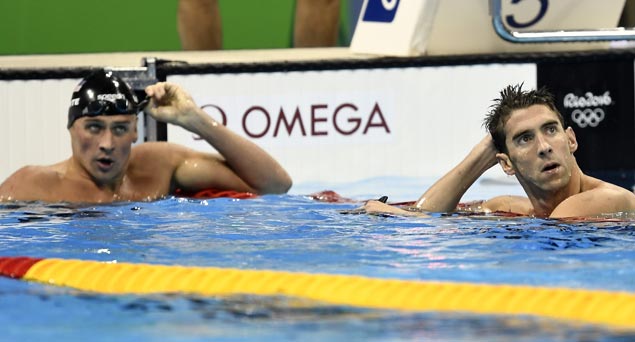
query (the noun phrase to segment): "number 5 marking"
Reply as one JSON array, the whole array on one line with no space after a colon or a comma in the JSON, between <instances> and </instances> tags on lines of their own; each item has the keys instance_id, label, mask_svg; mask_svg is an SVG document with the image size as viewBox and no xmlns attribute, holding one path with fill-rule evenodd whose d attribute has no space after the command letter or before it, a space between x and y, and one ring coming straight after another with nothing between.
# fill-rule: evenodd
<instances>
[{"instance_id":1,"label":"number 5 marking","mask_svg":"<svg viewBox=\"0 0 635 342\"><path fill-rule=\"evenodd\" d=\"M540 0L540 10L535 18L525 23L520 23L516 21L512 15L506 15L506 21L507 25L514 28L524 28L529 27L535 24L541 20L547 12L548 6L548 0ZM516 4L524 0L511 0L511 4Z\"/></svg>"}]
</instances>

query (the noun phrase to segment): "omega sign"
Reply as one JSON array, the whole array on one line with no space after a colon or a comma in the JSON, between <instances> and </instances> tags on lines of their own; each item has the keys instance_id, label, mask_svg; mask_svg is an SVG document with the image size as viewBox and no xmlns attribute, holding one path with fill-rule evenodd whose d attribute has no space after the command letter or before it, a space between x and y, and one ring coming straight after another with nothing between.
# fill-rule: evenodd
<instances>
[{"instance_id":1,"label":"omega sign","mask_svg":"<svg viewBox=\"0 0 635 342\"><path fill-rule=\"evenodd\" d=\"M596 127L604 120L606 115L603 107L612 105L612 101L609 90L600 95L596 95L591 92L586 92L584 96L578 96L572 93L566 94L563 101L564 108L572 108L571 117L572 121L576 123L580 128L591 127Z\"/></svg>"},{"instance_id":2,"label":"omega sign","mask_svg":"<svg viewBox=\"0 0 635 342\"><path fill-rule=\"evenodd\" d=\"M213 104L207 104L200 107L225 126L229 125L235 129L239 128L249 138L268 138L331 136L336 135L341 136L366 135L370 133L390 134L391 132L387 119L380 104L376 102L370 106L347 102L335 105L331 105L323 103L315 103L303 105L287 106L278 105L270 106L258 104L248 105L241 108L226 108Z\"/></svg>"}]
</instances>

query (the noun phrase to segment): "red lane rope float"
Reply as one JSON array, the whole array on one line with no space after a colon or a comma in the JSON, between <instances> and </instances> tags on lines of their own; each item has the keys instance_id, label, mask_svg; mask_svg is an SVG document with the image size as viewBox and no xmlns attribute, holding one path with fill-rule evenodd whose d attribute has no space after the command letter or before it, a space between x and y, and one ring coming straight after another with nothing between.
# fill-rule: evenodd
<instances>
[{"instance_id":1,"label":"red lane rope float","mask_svg":"<svg viewBox=\"0 0 635 342\"><path fill-rule=\"evenodd\" d=\"M227 190L207 189L192 193L177 189L174 194L181 197L187 197L201 199L225 198L244 199L249 199L258 197L258 195L248 192L242 192L231 190Z\"/></svg>"},{"instance_id":2,"label":"red lane rope float","mask_svg":"<svg viewBox=\"0 0 635 342\"><path fill-rule=\"evenodd\" d=\"M334 304L374 308L423 311L450 311L500 315L533 315L600 325L635 331L635 293L593 290L502 285L397 280L341 275L315 274L262 270L248 270L207 267L192 267L123 263L105 263L93 261L56 259L39 259L23 257L0 257L0 275L107 294L179 293L205 295L231 295L235 294L280 295L303 298Z\"/></svg>"},{"instance_id":3,"label":"red lane rope float","mask_svg":"<svg viewBox=\"0 0 635 342\"><path fill-rule=\"evenodd\" d=\"M11 278L21 279L24 275L31 267L33 265L43 259L40 258L20 257L14 257L4 258L0 257L0 275Z\"/></svg>"}]
</instances>

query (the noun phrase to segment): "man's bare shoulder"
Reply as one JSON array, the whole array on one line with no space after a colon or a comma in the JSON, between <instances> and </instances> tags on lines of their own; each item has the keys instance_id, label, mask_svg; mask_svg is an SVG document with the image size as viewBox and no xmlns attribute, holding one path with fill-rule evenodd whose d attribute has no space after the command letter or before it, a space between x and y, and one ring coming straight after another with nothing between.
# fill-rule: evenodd
<instances>
[{"instance_id":1,"label":"man's bare shoulder","mask_svg":"<svg viewBox=\"0 0 635 342\"><path fill-rule=\"evenodd\" d=\"M622 208L622 210L635 210L635 193L617 185L600 180L596 187L588 191L583 192L577 195L599 201L607 201L611 205L615 206L616 208Z\"/></svg>"},{"instance_id":2,"label":"man's bare shoulder","mask_svg":"<svg viewBox=\"0 0 635 342\"><path fill-rule=\"evenodd\" d=\"M143 159L155 157L160 156L166 158L174 155L178 156L189 153L194 150L192 150L184 146L178 144L166 142L144 142L146 143L139 144L133 147L132 152L132 158L139 158Z\"/></svg>"},{"instance_id":3,"label":"man's bare shoulder","mask_svg":"<svg viewBox=\"0 0 635 342\"><path fill-rule=\"evenodd\" d=\"M134 146L132 150L129 167L127 171L128 176L138 179L139 177L144 178L162 178L167 177L171 178L178 168L187 160L202 153L181 145L167 142L148 142Z\"/></svg>"},{"instance_id":4,"label":"man's bare shoulder","mask_svg":"<svg viewBox=\"0 0 635 342\"><path fill-rule=\"evenodd\" d=\"M131 158L131 163L138 168L156 167L169 168L174 168L182 164L185 160L192 159L207 159L211 158L215 160L220 160L223 158L213 154L197 151L191 148L178 144L166 142L147 142L136 146L132 149Z\"/></svg>"},{"instance_id":5,"label":"man's bare shoulder","mask_svg":"<svg viewBox=\"0 0 635 342\"><path fill-rule=\"evenodd\" d=\"M168 151L173 147L170 146L175 145L167 142L157 141L155 142L146 142L136 145L132 149L134 153L162 153Z\"/></svg>"},{"instance_id":6,"label":"man's bare shoulder","mask_svg":"<svg viewBox=\"0 0 635 342\"><path fill-rule=\"evenodd\" d=\"M10 176L6 181L13 180L22 180L35 178L38 179L45 178L43 179L50 180L59 179L60 169L60 164L55 164L46 166L38 165L28 165L23 167L19 169Z\"/></svg>"},{"instance_id":7,"label":"man's bare shoulder","mask_svg":"<svg viewBox=\"0 0 635 342\"><path fill-rule=\"evenodd\" d=\"M0 201L25 200L35 200L43 198L48 193L54 192L55 186L61 182L60 170L61 164L46 166L37 166L31 165L22 167L6 179L0 186Z\"/></svg>"},{"instance_id":8,"label":"man's bare shoulder","mask_svg":"<svg viewBox=\"0 0 635 342\"><path fill-rule=\"evenodd\" d=\"M173 144L165 142L147 142L134 146L131 151L130 160L132 166L137 166L156 167L160 165L164 166L164 164L168 163L174 153Z\"/></svg>"},{"instance_id":9,"label":"man's bare shoulder","mask_svg":"<svg viewBox=\"0 0 635 342\"><path fill-rule=\"evenodd\" d=\"M578 194L569 197L556 207L550 217L573 217L590 216L622 212L628 212L635 211L635 194L628 190L619 186L609 183L603 181L599 181L591 188Z\"/></svg>"}]
</instances>

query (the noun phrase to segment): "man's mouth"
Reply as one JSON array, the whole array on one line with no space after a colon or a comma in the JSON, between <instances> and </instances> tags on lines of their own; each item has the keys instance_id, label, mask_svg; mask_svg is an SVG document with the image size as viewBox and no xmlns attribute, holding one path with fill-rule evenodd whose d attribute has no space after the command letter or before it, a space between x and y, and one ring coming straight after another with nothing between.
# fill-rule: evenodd
<instances>
[{"instance_id":1,"label":"man's mouth","mask_svg":"<svg viewBox=\"0 0 635 342\"><path fill-rule=\"evenodd\" d=\"M114 163L114 162L112 159L108 158L100 158L98 159L97 160L98 166L102 169L110 169Z\"/></svg>"},{"instance_id":2,"label":"man's mouth","mask_svg":"<svg viewBox=\"0 0 635 342\"><path fill-rule=\"evenodd\" d=\"M548 163L542 168L541 172L549 172L554 170L560 166L558 163Z\"/></svg>"}]
</instances>

